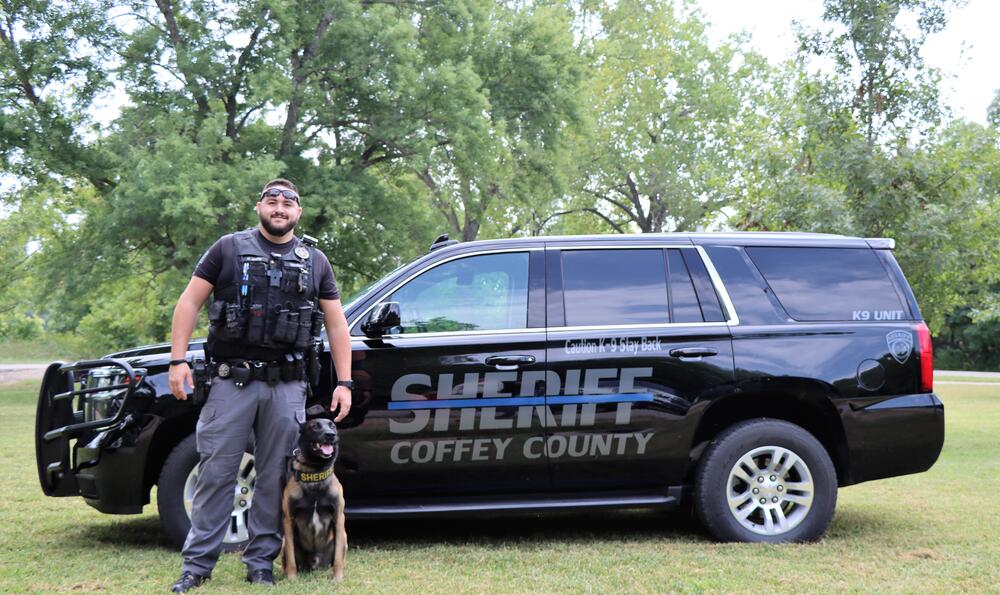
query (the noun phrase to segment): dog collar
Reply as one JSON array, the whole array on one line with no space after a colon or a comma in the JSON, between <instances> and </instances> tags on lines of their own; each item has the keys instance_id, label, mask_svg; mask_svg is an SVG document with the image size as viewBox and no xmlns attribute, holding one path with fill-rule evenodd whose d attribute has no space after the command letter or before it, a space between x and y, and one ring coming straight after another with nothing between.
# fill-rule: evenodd
<instances>
[{"instance_id":1,"label":"dog collar","mask_svg":"<svg viewBox=\"0 0 1000 595\"><path fill-rule=\"evenodd\" d=\"M333 466L321 472L308 472L296 471L296 478L299 482L310 483L320 482L325 480L332 476L333 472Z\"/></svg>"}]
</instances>

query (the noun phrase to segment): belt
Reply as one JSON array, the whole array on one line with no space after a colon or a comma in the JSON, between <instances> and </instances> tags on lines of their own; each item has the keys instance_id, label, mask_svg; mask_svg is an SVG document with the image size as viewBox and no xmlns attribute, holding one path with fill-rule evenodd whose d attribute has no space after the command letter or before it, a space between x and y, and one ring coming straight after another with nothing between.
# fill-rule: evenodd
<instances>
[{"instance_id":1,"label":"belt","mask_svg":"<svg viewBox=\"0 0 1000 595\"><path fill-rule=\"evenodd\" d=\"M270 361L235 359L230 359L212 363L212 374L224 379L232 378L237 386L241 388L253 380L265 381L272 386L281 381L295 381L305 379L305 367L303 358L301 354L286 354L286 361Z\"/></svg>"}]
</instances>

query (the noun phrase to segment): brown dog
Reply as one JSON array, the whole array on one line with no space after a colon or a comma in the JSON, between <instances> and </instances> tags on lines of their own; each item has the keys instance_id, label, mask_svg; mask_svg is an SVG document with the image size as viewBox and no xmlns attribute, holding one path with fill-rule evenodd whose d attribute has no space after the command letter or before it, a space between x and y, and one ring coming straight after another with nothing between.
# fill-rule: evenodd
<instances>
[{"instance_id":1,"label":"brown dog","mask_svg":"<svg viewBox=\"0 0 1000 595\"><path fill-rule=\"evenodd\" d=\"M297 449L291 462L289 476L283 494L282 502L284 539L282 549L283 568L287 577L294 578L301 571L309 571L330 566L334 579L342 580L347 547L344 511L344 500L342 486L332 470L339 450L339 440L333 421L326 416L310 418L302 425Z\"/></svg>"}]
</instances>

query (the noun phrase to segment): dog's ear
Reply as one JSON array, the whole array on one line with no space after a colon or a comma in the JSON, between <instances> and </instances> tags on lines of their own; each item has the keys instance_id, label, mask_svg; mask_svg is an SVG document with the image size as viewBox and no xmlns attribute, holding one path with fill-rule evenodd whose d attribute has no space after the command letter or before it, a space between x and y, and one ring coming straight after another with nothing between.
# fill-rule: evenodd
<instances>
[{"instance_id":1,"label":"dog's ear","mask_svg":"<svg viewBox=\"0 0 1000 595\"><path fill-rule=\"evenodd\" d=\"M306 419L327 418L331 418L329 409L320 404L316 404L306 409Z\"/></svg>"}]
</instances>

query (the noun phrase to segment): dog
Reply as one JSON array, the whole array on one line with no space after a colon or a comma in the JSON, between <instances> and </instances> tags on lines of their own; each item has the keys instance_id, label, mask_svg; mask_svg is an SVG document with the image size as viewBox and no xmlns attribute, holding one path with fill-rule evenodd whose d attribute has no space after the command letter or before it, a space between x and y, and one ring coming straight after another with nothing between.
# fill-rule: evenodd
<instances>
[{"instance_id":1,"label":"dog","mask_svg":"<svg viewBox=\"0 0 1000 595\"><path fill-rule=\"evenodd\" d=\"M347 547L344 510L345 502L341 484L333 472L339 449L339 437L328 410L320 406L309 407L306 422L302 424L297 448L290 462L288 477L282 496L283 528L282 560L285 576L295 578L300 571L310 571L329 566L335 580L342 581Z\"/></svg>"}]
</instances>

